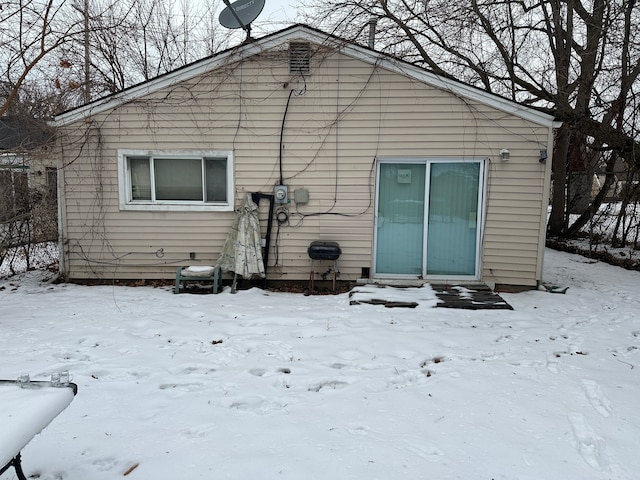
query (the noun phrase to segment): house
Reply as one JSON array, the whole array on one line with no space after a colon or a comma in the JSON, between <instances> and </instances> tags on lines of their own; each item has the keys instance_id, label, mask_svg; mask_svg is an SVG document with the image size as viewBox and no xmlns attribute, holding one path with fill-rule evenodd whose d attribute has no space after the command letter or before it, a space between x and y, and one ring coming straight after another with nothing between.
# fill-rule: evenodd
<instances>
[{"instance_id":1,"label":"house","mask_svg":"<svg viewBox=\"0 0 640 480\"><path fill-rule=\"evenodd\" d=\"M57 192L57 173L55 165L46 151L46 145L52 137L52 130L43 121L26 116L11 116L7 115L0 117L0 222L5 222L15 218L33 206L33 192L38 189L46 199L55 204Z\"/></svg>"},{"instance_id":2,"label":"house","mask_svg":"<svg viewBox=\"0 0 640 480\"><path fill-rule=\"evenodd\" d=\"M228 50L56 117L61 193L61 271L71 280L170 279L179 265L214 265L234 220L234 210L249 192L275 199L267 275L270 280L309 280L308 245L315 240L338 242L342 252L338 262L340 280L484 282L490 285L534 287L541 281L551 162L554 121L553 117L303 25L296 25ZM261 225L266 236L268 205L260 201ZM317 273L329 273L332 267L318 262Z\"/></svg>"}]
</instances>

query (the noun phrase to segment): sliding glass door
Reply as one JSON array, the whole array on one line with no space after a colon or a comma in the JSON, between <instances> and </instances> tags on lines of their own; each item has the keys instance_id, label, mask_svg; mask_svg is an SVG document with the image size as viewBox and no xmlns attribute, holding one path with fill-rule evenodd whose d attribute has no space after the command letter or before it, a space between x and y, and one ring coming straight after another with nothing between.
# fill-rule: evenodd
<instances>
[{"instance_id":1,"label":"sliding glass door","mask_svg":"<svg viewBox=\"0 0 640 480\"><path fill-rule=\"evenodd\" d=\"M376 273L383 274L411 275L418 276L422 274L422 266L424 231L424 213L425 177L426 165L418 163L380 163L379 167L377 223Z\"/></svg>"},{"instance_id":2,"label":"sliding glass door","mask_svg":"<svg viewBox=\"0 0 640 480\"><path fill-rule=\"evenodd\" d=\"M474 278L478 276L483 194L484 160L423 159L419 160L381 160L378 165L378 185L376 209L375 274L379 276L403 276L437 278Z\"/></svg>"}]
</instances>

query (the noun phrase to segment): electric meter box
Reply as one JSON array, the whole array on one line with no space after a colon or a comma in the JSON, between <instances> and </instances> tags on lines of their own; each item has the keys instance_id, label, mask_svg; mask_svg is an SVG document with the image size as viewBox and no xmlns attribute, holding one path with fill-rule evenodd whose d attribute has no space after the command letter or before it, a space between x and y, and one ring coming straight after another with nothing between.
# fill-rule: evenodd
<instances>
[{"instance_id":1,"label":"electric meter box","mask_svg":"<svg viewBox=\"0 0 640 480\"><path fill-rule=\"evenodd\" d=\"M288 193L288 187L284 185L278 185L274 187L274 197L275 203L281 204L285 204L289 202Z\"/></svg>"}]
</instances>

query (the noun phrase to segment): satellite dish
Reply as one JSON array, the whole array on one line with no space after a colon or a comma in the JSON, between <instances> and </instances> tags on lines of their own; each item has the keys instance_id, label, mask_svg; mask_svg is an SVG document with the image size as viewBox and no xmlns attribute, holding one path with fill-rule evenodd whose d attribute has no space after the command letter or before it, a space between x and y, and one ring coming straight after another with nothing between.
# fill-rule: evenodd
<instances>
[{"instance_id":1,"label":"satellite dish","mask_svg":"<svg viewBox=\"0 0 640 480\"><path fill-rule=\"evenodd\" d=\"M245 30L248 30L250 23L257 18L262 11L265 5L265 0L238 0L231 4L230 4L228 0L224 0L224 3L228 6L219 14L219 22L225 27L231 29L236 29L241 28Z\"/></svg>"}]
</instances>

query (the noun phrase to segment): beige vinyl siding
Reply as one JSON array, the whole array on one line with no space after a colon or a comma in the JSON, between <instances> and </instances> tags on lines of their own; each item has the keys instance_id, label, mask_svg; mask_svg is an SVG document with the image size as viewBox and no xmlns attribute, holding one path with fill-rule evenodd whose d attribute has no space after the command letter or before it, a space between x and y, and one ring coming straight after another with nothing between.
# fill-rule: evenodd
<instances>
[{"instance_id":1,"label":"beige vinyl siding","mask_svg":"<svg viewBox=\"0 0 640 480\"><path fill-rule=\"evenodd\" d=\"M310 262L305 249L312 240L338 240L344 253L339 261L341 280L356 280L364 267L371 268L373 251L376 157L488 158L486 212L482 260L483 278L490 282L533 286L539 278L540 226L545 198L545 166L538 163L538 153L547 143L550 130L488 106L467 100L399 74L335 52L319 51L312 58L311 74L303 78L289 74L287 52L283 50L260 55L190 79L66 127L61 136L65 194L62 219L67 272L70 278L172 278L177 265L215 263L234 218L233 212L145 211L119 211L117 156L118 149L183 151L188 150L233 151L235 202L237 206L246 192L271 193L279 180L280 131L290 90L305 93L291 95L283 135L283 177L291 198L297 188L309 189L309 204L289 204L290 222L280 226L277 252L274 247L277 226L274 221L268 278L299 280L308 279ZM511 150L511 160L505 164L498 159L501 147ZM261 217L266 227L266 203L261 205ZM189 252L196 252L196 261L189 260Z\"/></svg>"}]
</instances>

